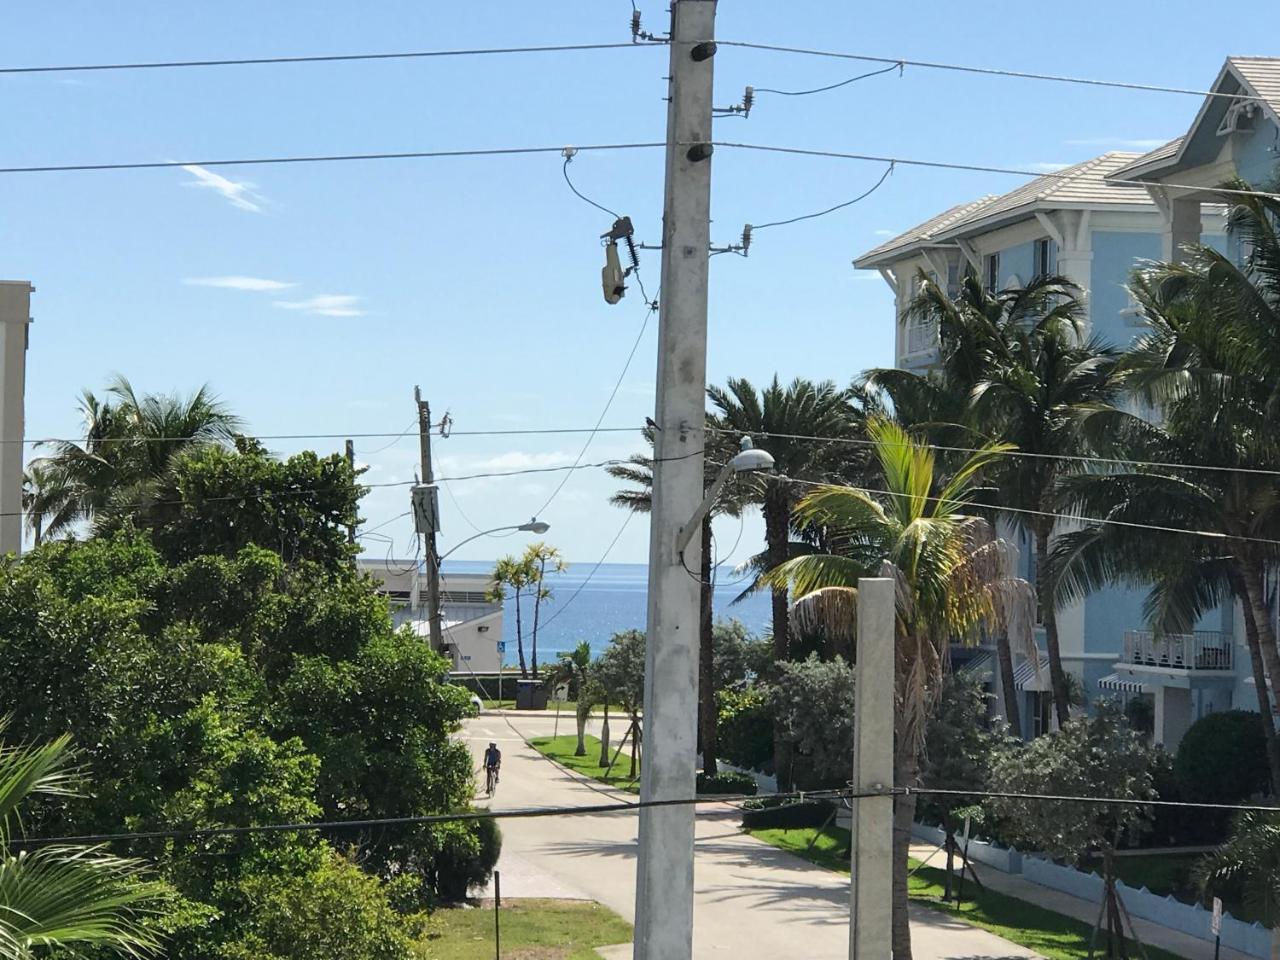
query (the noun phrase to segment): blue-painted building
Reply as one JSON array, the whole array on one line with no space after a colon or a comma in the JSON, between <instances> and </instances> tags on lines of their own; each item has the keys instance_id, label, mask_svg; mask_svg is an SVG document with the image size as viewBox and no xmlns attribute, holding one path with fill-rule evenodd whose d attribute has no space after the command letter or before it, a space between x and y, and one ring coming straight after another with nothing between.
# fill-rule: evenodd
<instances>
[{"instance_id":1,"label":"blue-painted building","mask_svg":"<svg viewBox=\"0 0 1280 960\"><path fill-rule=\"evenodd\" d=\"M1167 218L1144 185L1119 181L1114 175L1142 159L1137 153L1109 153L1032 181L1003 196L988 196L953 208L855 259L856 268L878 270L895 293L897 336L896 364L904 369L925 370L937 361L937 331L906 315L923 273L954 290L965 271L976 271L989 287L1000 289L1022 285L1036 276L1053 273L1068 277L1084 291L1089 333L1123 349L1142 331L1139 315L1125 285L1138 262L1162 258ZM1173 746L1199 710L1220 709L1218 700L1196 704L1187 714L1166 707L1180 694L1164 695L1163 688L1125 670L1126 656L1156 641L1144 631L1142 607L1145 592L1111 587L1057 612L1064 667L1080 679L1090 702L1099 696L1145 696L1153 699L1161 725L1156 738ZM1034 737L1055 725L1046 669L1038 672L1028 663L1017 663L1014 670L1025 737ZM994 674L999 665L991 650L982 650L966 667L989 675L998 710L1003 712L1003 685ZM1214 206L1206 211L1201 226L1220 243L1225 225L1223 208ZM1230 611L1225 622L1213 624L1205 642L1229 648ZM1021 574L1033 578L1033 552L1025 539L1021 546Z\"/></svg>"}]
</instances>

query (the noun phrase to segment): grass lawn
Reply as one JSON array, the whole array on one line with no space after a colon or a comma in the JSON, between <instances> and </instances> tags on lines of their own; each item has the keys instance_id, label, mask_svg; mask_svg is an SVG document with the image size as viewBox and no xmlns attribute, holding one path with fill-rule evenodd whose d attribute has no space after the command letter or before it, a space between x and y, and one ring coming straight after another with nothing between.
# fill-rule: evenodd
<instances>
[{"instance_id":1,"label":"grass lawn","mask_svg":"<svg viewBox=\"0 0 1280 960\"><path fill-rule=\"evenodd\" d=\"M514 698L499 700L481 698L485 709L497 709L512 710L516 709ZM567 717L570 723L574 722L577 705L576 701L560 701L560 713L562 721ZM624 728L627 721L625 712L620 706L610 705L610 711L611 721L622 718ZM603 714L602 706L592 706L590 717L599 719ZM544 712L548 715L554 716L556 712L556 701L549 701L547 708Z\"/></svg>"},{"instance_id":2,"label":"grass lawn","mask_svg":"<svg viewBox=\"0 0 1280 960\"><path fill-rule=\"evenodd\" d=\"M594 947L631 942L632 927L613 912L594 902L547 900L504 900L500 916L502 955L523 960L599 960ZM439 910L432 915L435 932L416 947L418 960L490 960L494 955L494 914L492 901L483 901L480 908Z\"/></svg>"},{"instance_id":3,"label":"grass lawn","mask_svg":"<svg viewBox=\"0 0 1280 960\"><path fill-rule=\"evenodd\" d=\"M924 867L916 871L910 881L910 895L912 900L986 930L1037 952L1050 960L1079 960L1087 955L1090 925L993 890L978 891L970 881L965 884L966 902L958 907L942 900L945 869ZM848 844L848 830L829 826L815 841L812 851L806 852L817 828L752 830L751 834L761 840L805 858L823 867L848 872L848 862L839 854ZM1147 956L1152 960L1182 960L1177 955L1147 946ZM920 865L912 860L912 869Z\"/></svg>"},{"instance_id":4,"label":"grass lawn","mask_svg":"<svg viewBox=\"0 0 1280 960\"><path fill-rule=\"evenodd\" d=\"M577 744L576 732L556 737L546 737L532 738L529 742L542 754L583 775L615 787L637 793L639 789L638 775L634 782L629 775L630 765L629 751L630 745L618 757L611 773L606 777L606 768L598 764L600 753L600 742L598 738L589 735L585 737L587 752L583 757L574 756ZM618 750L616 741L611 748L611 755ZM637 775L639 771L639 760L637 760Z\"/></svg>"},{"instance_id":5,"label":"grass lawn","mask_svg":"<svg viewBox=\"0 0 1280 960\"><path fill-rule=\"evenodd\" d=\"M1205 854L1195 853L1161 854L1153 853L1128 856L1116 856L1115 861L1117 876L1127 885L1134 888L1145 887L1151 892L1161 896L1172 895L1185 903L1194 903L1196 899L1194 888L1189 886L1188 878ZM1261 911L1250 909L1237 898L1223 896L1224 910L1235 918L1248 923L1266 921ZM1085 865L1101 875L1101 860Z\"/></svg>"}]
</instances>

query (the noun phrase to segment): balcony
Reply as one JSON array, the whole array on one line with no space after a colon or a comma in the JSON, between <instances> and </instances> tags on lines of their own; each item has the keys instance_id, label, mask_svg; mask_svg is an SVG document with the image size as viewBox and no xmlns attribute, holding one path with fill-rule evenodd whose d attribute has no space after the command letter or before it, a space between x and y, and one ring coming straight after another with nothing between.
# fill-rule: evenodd
<instances>
[{"instance_id":1,"label":"balcony","mask_svg":"<svg viewBox=\"0 0 1280 960\"><path fill-rule=\"evenodd\" d=\"M1198 631L1186 634L1165 634L1157 636L1149 631L1129 631L1125 633L1122 663L1129 665L1184 671L1206 671L1219 672L1232 671L1234 642L1231 634L1218 631Z\"/></svg>"}]
</instances>

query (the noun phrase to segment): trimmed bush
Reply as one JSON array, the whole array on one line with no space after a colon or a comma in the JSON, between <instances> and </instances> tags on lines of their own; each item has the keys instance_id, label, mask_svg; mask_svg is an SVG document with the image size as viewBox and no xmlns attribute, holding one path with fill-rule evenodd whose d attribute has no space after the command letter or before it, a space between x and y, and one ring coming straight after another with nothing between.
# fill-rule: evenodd
<instances>
[{"instance_id":1,"label":"trimmed bush","mask_svg":"<svg viewBox=\"0 0 1280 960\"><path fill-rule=\"evenodd\" d=\"M769 772L773 754L773 717L764 692L754 686L739 690L722 690L717 693L718 713L718 743L720 756L735 766Z\"/></svg>"},{"instance_id":2,"label":"trimmed bush","mask_svg":"<svg viewBox=\"0 0 1280 960\"><path fill-rule=\"evenodd\" d=\"M735 771L724 771L709 777L700 772L697 776L696 791L698 795L755 795L757 791L757 784L754 778L748 774Z\"/></svg>"},{"instance_id":3,"label":"trimmed bush","mask_svg":"<svg viewBox=\"0 0 1280 960\"><path fill-rule=\"evenodd\" d=\"M743 829L792 829L810 827L820 827L828 821L834 809L832 804L824 801L805 801L787 803L755 809L743 809Z\"/></svg>"},{"instance_id":4,"label":"trimmed bush","mask_svg":"<svg viewBox=\"0 0 1280 960\"><path fill-rule=\"evenodd\" d=\"M1193 723L1178 746L1174 767L1175 777L1186 800L1210 803L1237 803L1269 789L1269 775L1265 738L1259 714L1233 710L1208 715Z\"/></svg>"}]
</instances>

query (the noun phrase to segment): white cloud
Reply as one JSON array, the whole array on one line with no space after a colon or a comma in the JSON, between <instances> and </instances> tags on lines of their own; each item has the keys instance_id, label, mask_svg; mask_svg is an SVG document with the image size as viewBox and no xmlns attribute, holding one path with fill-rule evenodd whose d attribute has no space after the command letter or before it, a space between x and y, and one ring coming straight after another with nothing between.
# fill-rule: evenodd
<instances>
[{"instance_id":1,"label":"white cloud","mask_svg":"<svg viewBox=\"0 0 1280 960\"><path fill-rule=\"evenodd\" d=\"M1119 148L1148 151L1164 145L1171 138L1157 139L1151 139L1107 138L1074 139L1064 141L1066 145L1078 146L1105 147Z\"/></svg>"},{"instance_id":2,"label":"white cloud","mask_svg":"<svg viewBox=\"0 0 1280 960\"><path fill-rule=\"evenodd\" d=\"M1072 164L1061 162L1033 162L1026 165L1029 170L1045 173L1052 173L1064 169Z\"/></svg>"},{"instance_id":3,"label":"white cloud","mask_svg":"<svg viewBox=\"0 0 1280 960\"><path fill-rule=\"evenodd\" d=\"M299 311L314 315L333 317L355 317L364 315L364 311L356 306L361 298L351 295L321 294L303 300L295 301L274 301L275 305L285 309Z\"/></svg>"},{"instance_id":4,"label":"white cloud","mask_svg":"<svg viewBox=\"0 0 1280 960\"><path fill-rule=\"evenodd\" d=\"M897 231L886 229L877 229L873 231L874 235L878 236L891 237L897 235Z\"/></svg>"},{"instance_id":5,"label":"white cloud","mask_svg":"<svg viewBox=\"0 0 1280 960\"><path fill-rule=\"evenodd\" d=\"M266 292L283 290L297 286L296 283L287 282L255 277L236 275L227 276L192 278L183 279L183 283L187 285L229 289L252 292Z\"/></svg>"},{"instance_id":6,"label":"white cloud","mask_svg":"<svg viewBox=\"0 0 1280 960\"><path fill-rule=\"evenodd\" d=\"M183 170L192 175L194 179L183 184L188 186L215 190L236 208L260 214L265 199L253 189L254 184L246 181L234 181L198 165L182 165Z\"/></svg>"}]
</instances>

